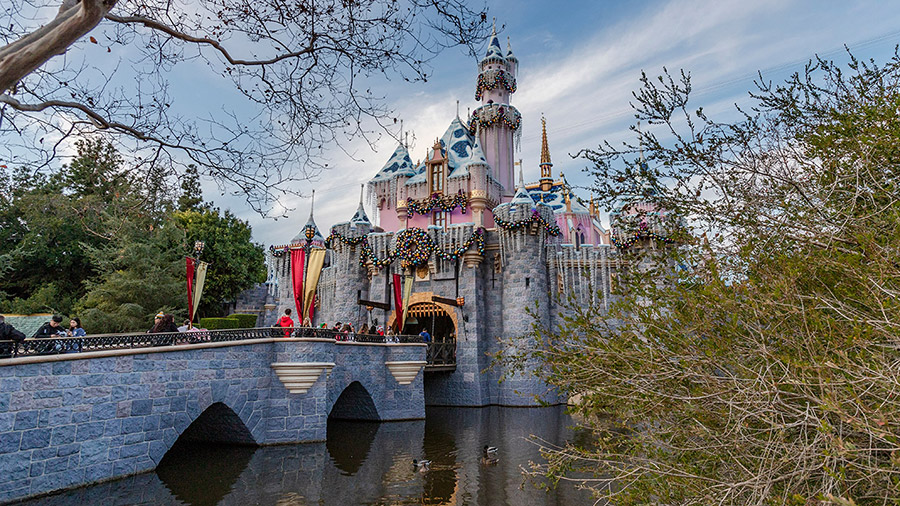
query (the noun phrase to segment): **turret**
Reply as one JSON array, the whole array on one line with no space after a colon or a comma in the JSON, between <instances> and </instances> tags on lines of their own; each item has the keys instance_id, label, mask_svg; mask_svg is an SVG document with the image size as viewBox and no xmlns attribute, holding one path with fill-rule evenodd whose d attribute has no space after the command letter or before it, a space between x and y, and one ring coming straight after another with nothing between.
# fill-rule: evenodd
<instances>
[{"instance_id":1,"label":"turret","mask_svg":"<svg viewBox=\"0 0 900 506\"><path fill-rule=\"evenodd\" d=\"M517 109L509 104L511 94L516 91L516 83L515 72L518 61L509 49L507 53L513 58L509 61L502 51L495 29L491 37L484 57L480 60L475 97L482 105L474 110L469 120L469 129L472 134L477 134L489 165L492 169L494 178L502 185L504 198L511 198L514 192L514 136L518 134L521 123L521 115Z\"/></svg>"},{"instance_id":2,"label":"turret","mask_svg":"<svg viewBox=\"0 0 900 506\"><path fill-rule=\"evenodd\" d=\"M331 230L330 246L333 252L332 265L335 286L331 312L332 319L351 324L357 329L367 320L358 303L359 298L366 299L368 295L368 269L360 263L360 254L366 242L364 238L372 231L372 225L364 209L361 193L358 209L349 221L334 225Z\"/></svg>"},{"instance_id":3,"label":"turret","mask_svg":"<svg viewBox=\"0 0 900 506\"><path fill-rule=\"evenodd\" d=\"M532 308L541 325L549 324L549 304L542 303L535 307L533 302L546 300L549 288L546 258L546 245L549 238L559 234L552 208L539 202L535 203L526 189L520 172L520 181L515 195L510 201L495 207L493 211L500 238L501 262L503 276L502 305L506 308ZM551 390L527 371L514 373L499 385L499 405L515 405L530 402L527 397L534 395L552 403L557 402ZM530 318L523 318L520 311L507 310L502 313L503 338L513 340L514 345L529 346L535 344L526 338L533 323Z\"/></svg>"}]
</instances>

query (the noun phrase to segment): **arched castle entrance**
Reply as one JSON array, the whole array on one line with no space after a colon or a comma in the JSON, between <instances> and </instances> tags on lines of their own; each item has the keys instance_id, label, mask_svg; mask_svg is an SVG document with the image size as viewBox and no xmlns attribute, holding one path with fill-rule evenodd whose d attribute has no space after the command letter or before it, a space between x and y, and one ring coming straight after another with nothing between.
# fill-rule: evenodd
<instances>
[{"instance_id":1,"label":"arched castle entrance","mask_svg":"<svg viewBox=\"0 0 900 506\"><path fill-rule=\"evenodd\" d=\"M456 346L458 335L458 323L456 307L432 301L433 292L419 292L411 295L402 335L417 335L423 330L427 330L432 337L432 342L428 343L426 372L431 371L451 371L456 369ZM391 315L388 324L393 325L396 320L396 310Z\"/></svg>"}]
</instances>

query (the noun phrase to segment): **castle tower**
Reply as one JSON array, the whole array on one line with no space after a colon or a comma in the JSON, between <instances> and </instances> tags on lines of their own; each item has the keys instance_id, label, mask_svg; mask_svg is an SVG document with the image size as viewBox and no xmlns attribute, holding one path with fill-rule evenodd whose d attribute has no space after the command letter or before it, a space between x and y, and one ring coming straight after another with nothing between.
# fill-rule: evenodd
<instances>
[{"instance_id":1,"label":"castle tower","mask_svg":"<svg viewBox=\"0 0 900 506\"><path fill-rule=\"evenodd\" d=\"M552 166L548 144L546 125L546 119L542 116L541 120L542 124L542 144L540 162L541 175L540 182L541 191L547 192L551 189L553 182L551 170Z\"/></svg>"},{"instance_id":2,"label":"castle tower","mask_svg":"<svg viewBox=\"0 0 900 506\"><path fill-rule=\"evenodd\" d=\"M520 182L516 194L510 202L497 206L493 210L500 240L503 279L502 292L502 307L507 309L502 314L502 337L513 342L512 346L530 346L535 344L527 335L533 322L530 317L523 317L523 309L534 309L542 325L548 325L550 317L549 306L546 302L549 286L545 247L549 236L548 227L555 227L555 220L552 208L540 202L536 204L525 188L520 170ZM535 395L550 403L557 403L557 398L547 384L526 371L516 373L498 385L497 402L502 405L533 405ZM535 301L541 301L536 308Z\"/></svg>"},{"instance_id":3,"label":"castle tower","mask_svg":"<svg viewBox=\"0 0 900 506\"><path fill-rule=\"evenodd\" d=\"M502 197L511 198L514 192L514 138L521 125L521 115L517 109L509 104L511 94L516 91L516 73L518 62L509 46L505 56L494 29L485 56L480 60L475 97L482 105L473 111L469 121L470 132L477 133L482 148L494 177L503 186Z\"/></svg>"},{"instance_id":4,"label":"castle tower","mask_svg":"<svg viewBox=\"0 0 900 506\"><path fill-rule=\"evenodd\" d=\"M360 254L364 244L360 240L372 231L372 225L364 209L361 194L358 208L350 221L336 224L331 229L332 237L330 243L333 253L332 261L334 288L331 313L331 319L325 322L332 326L338 320L344 323L351 323L356 330L368 321L366 312L358 303L358 299L367 299L369 287L367 267L360 264Z\"/></svg>"}]
</instances>

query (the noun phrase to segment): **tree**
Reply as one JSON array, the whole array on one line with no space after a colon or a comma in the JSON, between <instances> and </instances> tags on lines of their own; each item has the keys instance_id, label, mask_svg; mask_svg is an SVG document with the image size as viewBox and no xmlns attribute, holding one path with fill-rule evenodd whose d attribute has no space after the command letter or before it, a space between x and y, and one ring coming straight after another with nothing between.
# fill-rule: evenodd
<instances>
[{"instance_id":1,"label":"tree","mask_svg":"<svg viewBox=\"0 0 900 506\"><path fill-rule=\"evenodd\" d=\"M85 293L84 282L97 274L96 267L88 254L88 249L102 247L115 238L133 233L136 228L145 232L160 224L171 205L165 187L159 180L145 181L132 181L133 175L123 167L121 158L112 146L98 139L80 139L76 143L77 154L72 163L51 174L33 174L22 167L5 179L0 204L0 254L6 258L5 267L9 270L2 287L5 303L0 298L0 309L26 313L46 311L69 313L75 301Z\"/></svg>"},{"instance_id":2,"label":"tree","mask_svg":"<svg viewBox=\"0 0 900 506\"><path fill-rule=\"evenodd\" d=\"M187 317L186 282L184 274L184 233L170 223L152 230L136 230L131 234L122 234L100 247L88 249L99 276L85 282L86 292L77 302L74 309L81 318L83 326L92 334L101 333L132 332L147 330L152 326L153 315L159 311L175 314L177 320Z\"/></svg>"},{"instance_id":3,"label":"tree","mask_svg":"<svg viewBox=\"0 0 900 506\"><path fill-rule=\"evenodd\" d=\"M204 246L200 260L207 262L209 266L200 305L198 312L208 316L221 315L224 303L233 300L243 291L265 281L266 277L265 256L263 247L251 241L251 229L248 223L237 218L229 211L222 212L216 208L201 208L175 212L172 220L184 233L186 249L191 248L195 241L204 241Z\"/></svg>"},{"instance_id":4,"label":"tree","mask_svg":"<svg viewBox=\"0 0 900 506\"><path fill-rule=\"evenodd\" d=\"M898 329L900 324L900 61L896 54L885 66L850 59L845 68L819 59L781 85L759 80L753 108L741 110L738 122L718 122L687 105L692 85L688 74L651 79L644 75L634 105L637 119L651 124L649 129L633 128L639 142L619 148L608 143L580 154L595 164L596 189L610 207L618 199L642 199L686 218L679 247L668 250L682 268L671 273L672 283L626 283L609 315L578 306L561 328L533 328L534 348L500 358L520 365L531 359L542 365L535 373L581 401L574 409L599 434L595 444L545 449L549 464L532 468L533 474L563 480L572 469L589 470L599 478L585 483L617 504L894 504L900 501L900 422ZM648 153L648 164L641 166L636 159L640 146Z\"/></svg>"},{"instance_id":5,"label":"tree","mask_svg":"<svg viewBox=\"0 0 900 506\"><path fill-rule=\"evenodd\" d=\"M247 196L248 201L256 210L268 210L282 192L295 192L296 182L327 166L320 158L324 148L361 136L372 142L373 121L384 128L389 112L370 87L376 76L426 81L429 61L443 48L456 45L472 48L486 36L486 12L470 10L463 0L364 0L358 1L310 0L288 3L272 0L252 4L234 0L180 4L167 1L62 0L55 18L35 29L35 20L45 16L50 6L28 0L12 0L0 16L0 36L7 44L0 49L0 130L9 160L27 159L34 170L51 162L67 137L100 130L127 153L139 148L131 164L146 174L194 163L205 174ZM173 96L171 76L187 69L195 83L216 75L233 87L228 103L199 122L184 97ZM99 58L88 49L103 43L108 53L121 47L130 61Z\"/></svg>"}]
</instances>

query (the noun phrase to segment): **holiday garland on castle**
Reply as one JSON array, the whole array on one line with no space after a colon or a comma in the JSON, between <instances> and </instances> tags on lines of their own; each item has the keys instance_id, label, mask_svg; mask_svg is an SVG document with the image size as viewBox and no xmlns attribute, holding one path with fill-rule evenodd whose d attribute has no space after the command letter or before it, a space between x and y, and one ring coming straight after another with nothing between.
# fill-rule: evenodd
<instances>
[{"instance_id":1,"label":"holiday garland on castle","mask_svg":"<svg viewBox=\"0 0 900 506\"><path fill-rule=\"evenodd\" d=\"M649 225L645 222L641 222L637 231L633 233L623 240L619 239L615 234L611 234L611 241L616 248L621 249L626 249L630 247L636 242L641 239L653 239L668 244L673 244L674 240L670 238L649 230Z\"/></svg>"},{"instance_id":2,"label":"holiday garland on castle","mask_svg":"<svg viewBox=\"0 0 900 506\"><path fill-rule=\"evenodd\" d=\"M475 229L471 237L454 250L444 251L434 242L427 232L419 228L410 228L399 231L396 236L396 249L394 253L389 253L383 258L377 258L368 242L363 243L359 261L361 267L365 266L367 262L371 262L376 268L381 268L391 263L397 258L401 258L401 268L413 267L427 263L432 253L444 260L453 261L458 259L474 244L479 254L484 255L484 228Z\"/></svg>"},{"instance_id":3,"label":"holiday garland on castle","mask_svg":"<svg viewBox=\"0 0 900 506\"><path fill-rule=\"evenodd\" d=\"M514 107L494 104L490 104L479 108L474 111L470 119L468 127L471 135L474 135L480 128L487 127L496 124L501 124L513 130L517 130L521 125L522 118L520 113Z\"/></svg>"},{"instance_id":4,"label":"holiday garland on castle","mask_svg":"<svg viewBox=\"0 0 900 506\"><path fill-rule=\"evenodd\" d=\"M479 102L482 98L484 91L495 89L502 86L512 93L516 92L516 81L514 77L502 69L495 69L486 71L478 75L478 79L476 87L475 98Z\"/></svg>"},{"instance_id":5,"label":"holiday garland on castle","mask_svg":"<svg viewBox=\"0 0 900 506\"><path fill-rule=\"evenodd\" d=\"M444 195L436 193L427 198L421 200L407 199L407 207L411 216L417 214L424 215L430 213L435 210L439 210L445 212L451 212L457 207L461 207L461 212L465 215L468 204L468 197L460 191L458 194Z\"/></svg>"},{"instance_id":6,"label":"holiday garland on castle","mask_svg":"<svg viewBox=\"0 0 900 506\"><path fill-rule=\"evenodd\" d=\"M555 223L547 222L540 214L537 209L533 209L530 217L523 220L513 222L504 220L498 216L494 216L495 224L501 228L508 231L516 230L520 228L534 223L543 226L549 235L554 236L558 236L561 232L559 226Z\"/></svg>"},{"instance_id":7,"label":"holiday garland on castle","mask_svg":"<svg viewBox=\"0 0 900 506\"><path fill-rule=\"evenodd\" d=\"M328 238L326 239L325 243L327 247L332 248L334 243L333 240L336 239L345 244L350 246L354 246L366 241L368 235L363 235L356 237L348 237L343 235L336 231L332 230L332 231Z\"/></svg>"}]
</instances>

